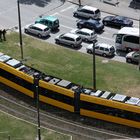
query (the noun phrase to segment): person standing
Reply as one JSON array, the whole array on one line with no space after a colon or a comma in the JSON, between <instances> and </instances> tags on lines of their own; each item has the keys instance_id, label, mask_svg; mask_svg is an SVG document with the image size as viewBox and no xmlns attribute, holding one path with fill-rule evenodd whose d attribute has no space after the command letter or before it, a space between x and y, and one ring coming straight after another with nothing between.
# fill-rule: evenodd
<instances>
[{"instance_id":1,"label":"person standing","mask_svg":"<svg viewBox=\"0 0 140 140\"><path fill-rule=\"evenodd\" d=\"M2 41L2 30L0 28L0 41Z\"/></svg>"},{"instance_id":2,"label":"person standing","mask_svg":"<svg viewBox=\"0 0 140 140\"><path fill-rule=\"evenodd\" d=\"M4 28L2 32L4 41L6 41L6 30Z\"/></svg>"}]
</instances>

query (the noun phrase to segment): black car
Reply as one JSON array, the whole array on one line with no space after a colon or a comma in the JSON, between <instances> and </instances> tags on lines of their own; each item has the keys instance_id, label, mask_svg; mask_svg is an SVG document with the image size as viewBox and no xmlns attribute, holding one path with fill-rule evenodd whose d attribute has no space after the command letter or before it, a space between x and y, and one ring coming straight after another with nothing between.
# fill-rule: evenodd
<instances>
[{"instance_id":1,"label":"black car","mask_svg":"<svg viewBox=\"0 0 140 140\"><path fill-rule=\"evenodd\" d=\"M98 20L90 19L88 20L81 20L78 22L77 23L77 27L80 28L87 28L93 30L93 29L97 32L99 32L103 30L104 28L104 27L103 23L99 22Z\"/></svg>"},{"instance_id":2,"label":"black car","mask_svg":"<svg viewBox=\"0 0 140 140\"><path fill-rule=\"evenodd\" d=\"M134 22L130 19L126 17L122 16L108 16L102 19L104 20L102 21L104 25L111 25L121 27L126 27L124 26L131 27L132 27L133 23Z\"/></svg>"}]
</instances>

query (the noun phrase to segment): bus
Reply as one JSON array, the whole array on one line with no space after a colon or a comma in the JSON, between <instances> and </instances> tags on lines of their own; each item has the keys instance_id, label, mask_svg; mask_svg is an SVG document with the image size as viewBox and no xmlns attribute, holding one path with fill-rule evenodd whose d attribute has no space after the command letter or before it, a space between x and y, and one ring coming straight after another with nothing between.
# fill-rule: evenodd
<instances>
[{"instance_id":1,"label":"bus","mask_svg":"<svg viewBox=\"0 0 140 140\"><path fill-rule=\"evenodd\" d=\"M138 51L140 47L140 41L139 37L140 39L139 30L138 28L128 27L124 27L120 29L116 35L115 33L116 37L115 43L116 49L116 50L129 51L127 52L134 51Z\"/></svg>"}]
</instances>

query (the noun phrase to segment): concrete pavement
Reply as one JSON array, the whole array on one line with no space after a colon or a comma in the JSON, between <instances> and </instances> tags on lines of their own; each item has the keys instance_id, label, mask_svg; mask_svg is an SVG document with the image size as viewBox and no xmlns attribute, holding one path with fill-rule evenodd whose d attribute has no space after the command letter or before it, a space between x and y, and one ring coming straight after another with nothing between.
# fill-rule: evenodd
<instances>
[{"instance_id":1,"label":"concrete pavement","mask_svg":"<svg viewBox=\"0 0 140 140\"><path fill-rule=\"evenodd\" d=\"M130 5L132 1L133 0L116 0L118 1L118 5L114 6L116 5L109 4L102 1L104 0L81 0L81 4L84 5L91 5L91 6L99 8L101 11L111 14L115 15L119 15L128 17L135 20L139 20L140 18L140 9L135 9L130 7ZM79 4L79 0L67 0L70 2L77 4Z\"/></svg>"}]
</instances>

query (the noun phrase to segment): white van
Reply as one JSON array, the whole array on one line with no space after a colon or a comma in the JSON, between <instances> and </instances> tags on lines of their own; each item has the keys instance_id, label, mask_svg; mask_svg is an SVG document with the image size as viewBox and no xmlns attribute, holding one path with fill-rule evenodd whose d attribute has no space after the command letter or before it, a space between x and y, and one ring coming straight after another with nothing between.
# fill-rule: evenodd
<instances>
[{"instance_id":1,"label":"white van","mask_svg":"<svg viewBox=\"0 0 140 140\"><path fill-rule=\"evenodd\" d=\"M87 18L98 19L101 17L101 13L99 9L97 8L86 5L81 7L80 7L75 11L73 13L74 16L76 17L80 16L81 17Z\"/></svg>"}]
</instances>

